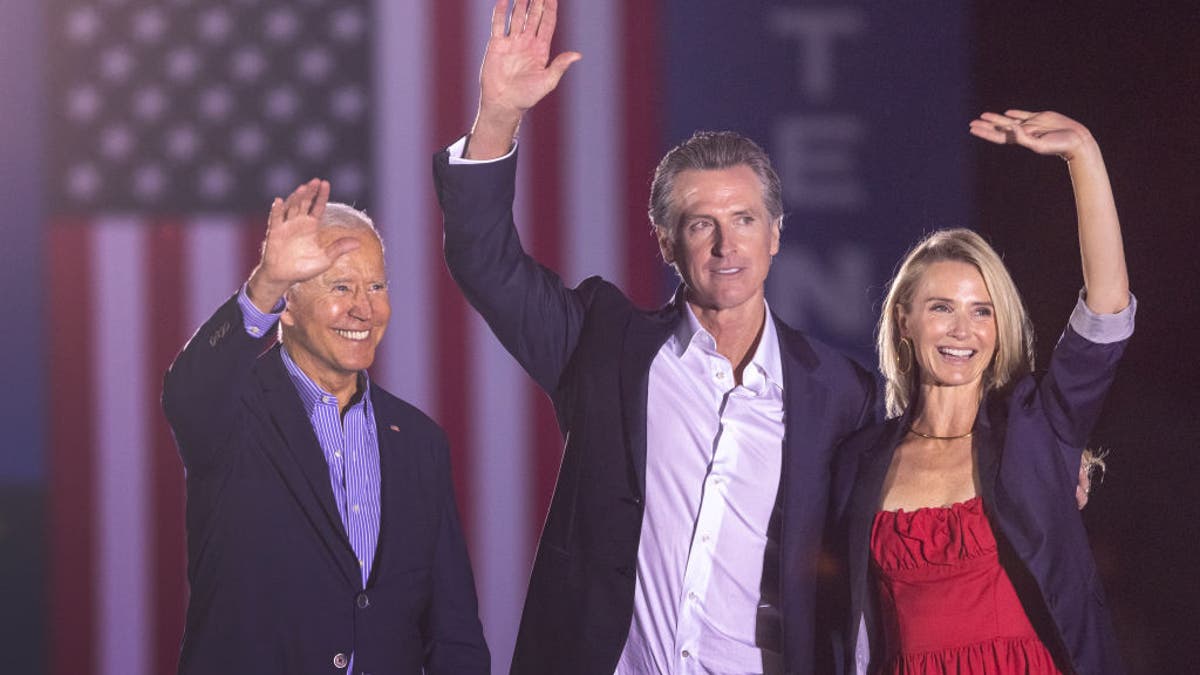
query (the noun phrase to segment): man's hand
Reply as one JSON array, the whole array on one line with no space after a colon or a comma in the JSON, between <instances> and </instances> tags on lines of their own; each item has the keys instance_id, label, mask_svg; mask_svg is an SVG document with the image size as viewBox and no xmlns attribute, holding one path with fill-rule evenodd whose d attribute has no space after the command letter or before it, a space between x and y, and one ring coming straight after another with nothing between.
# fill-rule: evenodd
<instances>
[{"instance_id":1,"label":"man's hand","mask_svg":"<svg viewBox=\"0 0 1200 675\"><path fill-rule=\"evenodd\" d=\"M318 227L329 197L330 186L328 182L315 178L295 189L285 200L275 198L272 204L260 262L253 272L247 285L247 294L256 307L264 312L270 312L293 284L310 279L329 269L340 256L359 247L359 242L351 237L343 237L322 246L318 236Z\"/></svg>"},{"instance_id":2,"label":"man's hand","mask_svg":"<svg viewBox=\"0 0 1200 675\"><path fill-rule=\"evenodd\" d=\"M518 0L508 31L505 26L510 0L497 0L493 10L490 36L480 72L481 93L478 112L468 141L466 157L472 159L493 159L508 153L522 116L555 88L570 65L583 57L578 52L564 52L550 61L550 48L557 20L557 0Z\"/></svg>"}]
</instances>

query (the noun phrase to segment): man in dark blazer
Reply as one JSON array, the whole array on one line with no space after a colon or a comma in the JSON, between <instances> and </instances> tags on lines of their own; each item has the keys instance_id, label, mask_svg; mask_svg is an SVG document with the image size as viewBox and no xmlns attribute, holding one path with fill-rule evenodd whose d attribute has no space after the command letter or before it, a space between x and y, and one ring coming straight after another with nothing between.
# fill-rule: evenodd
<instances>
[{"instance_id":1,"label":"man in dark blazer","mask_svg":"<svg viewBox=\"0 0 1200 675\"><path fill-rule=\"evenodd\" d=\"M163 403L187 471L188 573L191 593L178 673L192 675L247 673L283 675L337 673L489 673L489 657L478 618L474 584L454 501L445 435L428 417L369 381L366 372L390 316L381 240L367 216L345 205L328 203L329 183L314 180L273 204L261 262L241 291L218 309L187 344L165 377ZM281 344L272 346L278 321Z\"/></svg>"},{"instance_id":2,"label":"man in dark blazer","mask_svg":"<svg viewBox=\"0 0 1200 675\"><path fill-rule=\"evenodd\" d=\"M553 0L519 1L507 26L507 0L497 2L482 70L480 108L471 134L434 157L434 174L445 221L445 258L461 289L501 341L551 398L567 445L534 565L512 664L513 673L813 672L817 665L816 576L825 515L832 450L839 440L875 417L874 380L864 369L771 316L762 290L772 257L778 251L782 212L779 180L763 151L749 139L728 132L699 134L664 157L652 186L651 213L661 252L684 281L672 302L657 311L638 310L618 288L594 276L573 289L523 252L513 221L516 129L524 113L552 90L578 54L548 58L558 8Z\"/></svg>"}]
</instances>

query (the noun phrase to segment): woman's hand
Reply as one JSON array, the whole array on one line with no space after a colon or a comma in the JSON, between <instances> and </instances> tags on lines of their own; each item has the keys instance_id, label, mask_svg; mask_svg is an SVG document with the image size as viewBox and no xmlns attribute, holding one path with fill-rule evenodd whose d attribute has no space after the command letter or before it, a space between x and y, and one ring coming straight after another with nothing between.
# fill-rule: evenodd
<instances>
[{"instance_id":1,"label":"woman's hand","mask_svg":"<svg viewBox=\"0 0 1200 675\"><path fill-rule=\"evenodd\" d=\"M970 133L985 140L998 144L1013 144L1023 146L1041 155L1057 155L1069 162L1085 151L1098 150L1096 143L1088 129L1075 120L1053 111L1033 112L1011 109L1002 114L986 112L970 123Z\"/></svg>"},{"instance_id":2,"label":"woman's hand","mask_svg":"<svg viewBox=\"0 0 1200 675\"><path fill-rule=\"evenodd\" d=\"M1039 154L1060 156L1067 161L1074 191L1078 223L1082 269L1086 291L1086 303L1093 312L1100 314L1113 314L1122 310L1130 303L1129 284L1118 217L1105 164L1098 145L1089 130L1077 121L1053 111L1037 112L1011 109L1002 114L986 112L970 123L970 134L996 144L1013 144L1025 147Z\"/></svg>"}]
</instances>

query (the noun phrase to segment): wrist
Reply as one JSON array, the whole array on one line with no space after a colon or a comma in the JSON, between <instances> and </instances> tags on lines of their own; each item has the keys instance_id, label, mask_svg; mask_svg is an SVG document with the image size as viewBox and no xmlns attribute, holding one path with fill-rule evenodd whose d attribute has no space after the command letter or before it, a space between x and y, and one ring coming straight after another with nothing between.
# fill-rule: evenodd
<instances>
[{"instance_id":1,"label":"wrist","mask_svg":"<svg viewBox=\"0 0 1200 675\"><path fill-rule=\"evenodd\" d=\"M522 111L512 110L481 104L474 123L468 136L466 151L463 156L468 159L485 160L493 159L503 156L510 151L523 115Z\"/></svg>"},{"instance_id":2,"label":"wrist","mask_svg":"<svg viewBox=\"0 0 1200 675\"><path fill-rule=\"evenodd\" d=\"M260 264L252 274L246 285L246 294L250 301L262 312L269 313L277 306L290 286L289 283L272 280L264 271Z\"/></svg>"}]
</instances>

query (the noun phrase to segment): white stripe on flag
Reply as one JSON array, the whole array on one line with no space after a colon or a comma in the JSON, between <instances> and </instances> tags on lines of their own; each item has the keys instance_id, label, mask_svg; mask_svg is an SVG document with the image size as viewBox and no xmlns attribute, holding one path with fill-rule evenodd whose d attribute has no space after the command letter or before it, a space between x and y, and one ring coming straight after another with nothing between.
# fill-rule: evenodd
<instances>
[{"instance_id":1,"label":"white stripe on flag","mask_svg":"<svg viewBox=\"0 0 1200 675\"><path fill-rule=\"evenodd\" d=\"M529 507L533 471L529 461L534 444L531 433L528 377L499 343L481 317L473 311L468 321L472 356L471 423L474 446L471 450L470 484L474 487L471 497L476 579L479 592L481 621L492 653L493 673L506 673L510 662L528 578L531 546Z\"/></svg>"},{"instance_id":2,"label":"white stripe on flag","mask_svg":"<svg viewBox=\"0 0 1200 675\"><path fill-rule=\"evenodd\" d=\"M565 97L563 106L565 217L563 265L560 273L569 285L577 285L586 276L599 275L622 287L625 267L621 252L625 229L622 217L623 210L617 171L621 144L619 135L622 94L618 73L620 50L613 47L618 44L619 3L611 2L572 3L566 22L561 23L563 48L581 52L587 58L571 67L559 94Z\"/></svg>"},{"instance_id":3,"label":"white stripe on flag","mask_svg":"<svg viewBox=\"0 0 1200 675\"><path fill-rule=\"evenodd\" d=\"M150 327L145 320L149 311L146 292L146 224L136 219L114 217L97 220L92 230L93 308L96 319L93 352L96 440L96 519L97 607L95 644L100 675L145 675L148 671L148 578L148 470L146 414L158 406L146 400L145 357Z\"/></svg>"},{"instance_id":4,"label":"white stripe on flag","mask_svg":"<svg viewBox=\"0 0 1200 675\"><path fill-rule=\"evenodd\" d=\"M372 2L375 20L374 143L374 219L385 241L392 319L380 352L380 383L391 392L427 412L435 410L436 394L432 372L432 334L436 323L433 298L437 288L433 275L441 261L431 256L435 233L429 207L431 199L430 157L434 148L429 144L428 99L434 95L429 75L428 36L431 31L428 2ZM337 185L331 187L336 198Z\"/></svg>"},{"instance_id":5,"label":"white stripe on flag","mask_svg":"<svg viewBox=\"0 0 1200 675\"><path fill-rule=\"evenodd\" d=\"M243 221L229 217L205 216L189 220L183 229L184 301L184 330L189 337L239 288L249 275L250 270L243 269L243 258L241 254Z\"/></svg>"}]
</instances>

